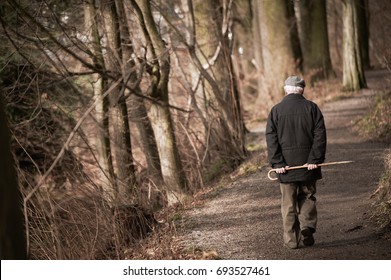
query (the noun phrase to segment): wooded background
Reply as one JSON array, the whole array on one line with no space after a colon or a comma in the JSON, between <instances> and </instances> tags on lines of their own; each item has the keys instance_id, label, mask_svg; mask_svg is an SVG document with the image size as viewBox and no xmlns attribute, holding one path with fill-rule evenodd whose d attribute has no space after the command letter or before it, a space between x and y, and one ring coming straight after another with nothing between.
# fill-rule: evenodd
<instances>
[{"instance_id":1,"label":"wooded background","mask_svg":"<svg viewBox=\"0 0 391 280\"><path fill-rule=\"evenodd\" d=\"M123 250L152 229L154 224L153 213L164 207L185 203L187 198L220 176L237 168L250 154L246 144L246 135L253 125L263 120L272 106L283 97L283 81L290 75L303 75L309 88L337 82L344 91L356 91L366 86L365 70L371 68L390 68L389 28L391 20L390 1L340 0L218 0L214 1L192 0L151 1L145 0L6 0L0 2L0 85L5 115L1 115L0 171L1 201L1 258L76 259L123 258Z\"/></svg>"}]
</instances>

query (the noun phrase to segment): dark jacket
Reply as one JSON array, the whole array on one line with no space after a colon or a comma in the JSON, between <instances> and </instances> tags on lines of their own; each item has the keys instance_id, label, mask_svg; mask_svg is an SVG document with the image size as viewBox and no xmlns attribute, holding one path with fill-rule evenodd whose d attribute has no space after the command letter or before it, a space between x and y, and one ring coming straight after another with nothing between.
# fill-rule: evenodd
<instances>
[{"instance_id":1,"label":"dark jacket","mask_svg":"<svg viewBox=\"0 0 391 280\"><path fill-rule=\"evenodd\" d=\"M322 113L316 104L308 100L301 94L289 94L278 104L272 108L267 121L266 134L269 161L274 169L287 166L295 166L307 164L319 164L324 162L326 150L326 130ZM322 178L321 169L318 168L310 171L306 169L290 170L283 174L278 174L279 181L285 183L302 181L317 180Z\"/></svg>"}]
</instances>

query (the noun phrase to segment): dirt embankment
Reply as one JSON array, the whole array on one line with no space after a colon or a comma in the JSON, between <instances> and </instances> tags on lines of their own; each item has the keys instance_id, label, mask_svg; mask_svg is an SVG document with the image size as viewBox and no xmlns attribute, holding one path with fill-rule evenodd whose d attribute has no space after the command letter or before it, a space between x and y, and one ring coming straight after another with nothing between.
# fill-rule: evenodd
<instances>
[{"instance_id":1,"label":"dirt embankment","mask_svg":"<svg viewBox=\"0 0 391 280\"><path fill-rule=\"evenodd\" d=\"M383 155L389 145L382 143L374 143L362 138L352 130L353 122L368 110L374 95L387 85L384 81L386 72L372 72L367 75L369 88L349 98L328 103L321 106L326 122L328 137L327 161L353 160L354 163L342 166L332 166L323 168L323 179L318 182L317 194L319 223L315 238L316 242L313 247L301 247L297 250L290 250L282 247L282 225L280 211L280 193L278 183L267 180L266 171L249 174L216 189L204 196L207 201L202 207L192 209L185 212L183 233L181 234L182 244L188 248L216 251L219 257L225 259L391 259L391 232L377 228L370 219L372 201L370 197L375 188L383 170ZM260 141L265 141L261 132Z\"/></svg>"}]
</instances>

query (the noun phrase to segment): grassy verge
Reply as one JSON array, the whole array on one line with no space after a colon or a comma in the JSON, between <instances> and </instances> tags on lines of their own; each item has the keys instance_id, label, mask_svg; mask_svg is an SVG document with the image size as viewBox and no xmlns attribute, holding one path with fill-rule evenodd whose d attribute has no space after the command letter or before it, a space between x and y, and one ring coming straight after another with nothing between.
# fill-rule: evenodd
<instances>
[{"instance_id":1,"label":"grassy verge","mask_svg":"<svg viewBox=\"0 0 391 280\"><path fill-rule=\"evenodd\" d=\"M379 141L391 142L391 91L383 93L376 97L374 106L372 108L364 117L357 122L357 127L360 134L366 137L374 140Z\"/></svg>"},{"instance_id":2,"label":"grassy verge","mask_svg":"<svg viewBox=\"0 0 391 280\"><path fill-rule=\"evenodd\" d=\"M384 92L376 98L371 110L361 119L356 124L357 131L366 138L376 141L381 141L391 143L391 92ZM385 170L379 181L378 186L372 196L375 200L373 204L374 209L372 217L381 227L391 226L391 148L385 154L384 160Z\"/></svg>"},{"instance_id":3,"label":"grassy verge","mask_svg":"<svg viewBox=\"0 0 391 280\"><path fill-rule=\"evenodd\" d=\"M391 226L391 150L388 151L385 157L385 164L386 168L385 172L379 181L378 187L372 196L375 198L375 202L373 203L374 211L372 216L378 224L382 227Z\"/></svg>"}]
</instances>

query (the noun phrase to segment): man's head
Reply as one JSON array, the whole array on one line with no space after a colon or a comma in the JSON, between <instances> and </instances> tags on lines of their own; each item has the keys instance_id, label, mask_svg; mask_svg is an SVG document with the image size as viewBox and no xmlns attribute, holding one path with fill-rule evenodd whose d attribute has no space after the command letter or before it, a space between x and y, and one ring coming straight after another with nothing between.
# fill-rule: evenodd
<instances>
[{"instance_id":1,"label":"man's head","mask_svg":"<svg viewBox=\"0 0 391 280\"><path fill-rule=\"evenodd\" d=\"M297 76L289 76L284 83L284 90L286 94L296 93L301 94L303 93L305 85L305 81L301 78Z\"/></svg>"}]
</instances>

